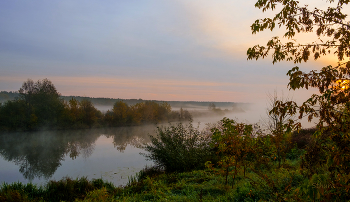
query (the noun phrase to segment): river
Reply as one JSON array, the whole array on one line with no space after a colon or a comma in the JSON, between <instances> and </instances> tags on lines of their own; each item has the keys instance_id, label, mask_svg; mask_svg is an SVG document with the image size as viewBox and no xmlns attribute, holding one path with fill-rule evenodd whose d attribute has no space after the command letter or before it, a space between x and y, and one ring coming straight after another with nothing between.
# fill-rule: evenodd
<instances>
[{"instance_id":1,"label":"river","mask_svg":"<svg viewBox=\"0 0 350 202\"><path fill-rule=\"evenodd\" d=\"M115 128L83 130L59 131L45 131L21 133L0 134L0 182L32 182L36 184L42 184L52 179L57 180L67 177L75 178L84 176L90 179L97 178L101 178L110 182L116 185L125 185L128 181L128 176L133 175L147 165L152 165L152 162L148 161L139 153L144 151L139 148L140 145L149 141L149 135L156 135L156 128L153 124L145 126L121 127Z\"/></svg>"},{"instance_id":2,"label":"river","mask_svg":"<svg viewBox=\"0 0 350 202\"><path fill-rule=\"evenodd\" d=\"M128 176L134 175L147 165L151 166L154 163L146 160L139 152L146 152L139 146L150 141L149 135L156 135L157 125L143 125L144 126L136 126L100 129L78 130L52 131L46 131L0 134L0 183L4 182L8 183L17 182L31 182L37 184L43 184L50 180L59 180L65 177L76 178L85 176L89 179L98 178L111 182L117 186L126 185L128 181ZM255 106L244 112L237 113L215 114L203 117L196 117L193 122L195 126L200 122L199 129L205 128L205 123L215 123L225 116L231 118L236 118L247 123L255 123L262 119L265 114L265 109L260 106ZM159 126L165 126L169 124L158 125Z\"/></svg>"}]
</instances>

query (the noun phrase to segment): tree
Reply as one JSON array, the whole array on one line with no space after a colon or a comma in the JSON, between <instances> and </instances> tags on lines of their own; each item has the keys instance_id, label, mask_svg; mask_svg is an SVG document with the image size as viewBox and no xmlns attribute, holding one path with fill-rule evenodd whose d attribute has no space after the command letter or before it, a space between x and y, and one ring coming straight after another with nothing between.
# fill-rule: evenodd
<instances>
[{"instance_id":1,"label":"tree","mask_svg":"<svg viewBox=\"0 0 350 202\"><path fill-rule=\"evenodd\" d=\"M278 127L282 125L287 123L289 119L293 119L296 117L289 115L291 114L284 114L284 116L280 117L280 116L274 113L270 113L271 110L275 107L276 101L280 100L284 102L290 101L293 100L288 97L290 96L285 97L282 93L282 95L280 98L277 94L277 90L276 92L275 90L273 94L267 94L268 100L268 105L266 111L267 118L268 119L264 120L264 126L268 133L272 134Z\"/></svg>"},{"instance_id":2,"label":"tree","mask_svg":"<svg viewBox=\"0 0 350 202\"><path fill-rule=\"evenodd\" d=\"M336 196L340 199L350 199L348 192L350 167L349 145L350 141L350 91L349 87L350 71L350 23L347 19L347 14L343 14L343 6L348 4L350 0L329 0L330 5L325 11L317 8L311 9L306 5L301 7L298 1L292 0L258 0L255 6L264 11L271 9L275 10L279 4L281 9L273 18L258 19L252 24L251 29L253 34L267 29L274 30L277 24L280 27L284 26L286 30L283 41L277 36L268 41L266 46L255 45L247 51L248 59L254 59L265 58L272 52L273 63L285 60L297 63L307 62L312 54L315 60L326 55L335 55L339 59L336 66L329 65L324 67L319 71L313 70L308 73L304 73L297 67L292 68L287 74L290 77L288 85L290 89L295 90L301 88L317 88L320 94L313 94L310 98L300 105L292 101L276 101L274 108L269 112L282 115L288 114L290 115L299 114L300 119L307 115L310 122L314 117L319 117L314 142L308 146L305 158L304 165L308 170L310 175L317 174L319 168L314 168L325 164L330 173L331 183L337 187L336 193L322 192L322 195L329 196ZM315 41L301 44L296 42L298 33L315 33ZM289 126L295 125L294 121L290 120ZM326 155L326 159L322 159L320 153ZM319 105L319 111L315 108Z\"/></svg>"},{"instance_id":3,"label":"tree","mask_svg":"<svg viewBox=\"0 0 350 202\"><path fill-rule=\"evenodd\" d=\"M256 20L252 25L251 28L253 34L267 29L274 30L277 23L279 27L286 26L286 32L284 36L288 41L283 43L277 36L274 37L264 46L257 45L247 50L248 59L255 59L264 58L268 55L270 51L273 51L273 63L284 60L290 61L294 61L294 63L299 63L308 61L311 53L311 51L315 60L327 54L336 54L340 63L339 62L338 67L350 63L341 61L350 56L350 47L349 43L350 39L350 23L345 21L347 15L342 12L342 8L344 4L348 4L349 0L338 0L338 4L333 7L330 7L326 10L321 10L317 8L310 10L307 5L303 6L300 6L298 1L292 0L259 0L254 6L265 11L270 9L272 10L276 9L277 4L281 4L282 8L275 16L274 18L268 18ZM316 41L304 44L296 44L296 33L306 32L304 33L313 33L316 27ZM335 0L329 0L330 4Z\"/></svg>"},{"instance_id":4,"label":"tree","mask_svg":"<svg viewBox=\"0 0 350 202\"><path fill-rule=\"evenodd\" d=\"M5 130L32 130L37 129L40 127L46 127L55 126L59 123L64 110L64 103L52 82L47 79L39 80L36 82L30 79L25 81L19 91L19 97L14 100L8 101L0 107L0 114L1 124Z\"/></svg>"},{"instance_id":5,"label":"tree","mask_svg":"<svg viewBox=\"0 0 350 202\"><path fill-rule=\"evenodd\" d=\"M85 124L91 128L93 124L97 122L97 119L101 117L102 116L101 112L100 112L95 108L90 100L84 99L80 102L80 111L83 124Z\"/></svg>"},{"instance_id":6,"label":"tree","mask_svg":"<svg viewBox=\"0 0 350 202\"><path fill-rule=\"evenodd\" d=\"M192 120L192 116L188 110L184 110L181 106L179 113L179 117L180 115L179 119L182 120Z\"/></svg>"},{"instance_id":7,"label":"tree","mask_svg":"<svg viewBox=\"0 0 350 202\"><path fill-rule=\"evenodd\" d=\"M65 109L65 105L64 101L60 97L60 96L52 82L47 79L39 80L35 82L29 78L27 81L25 81L19 91L19 97L12 100L8 101L0 106L0 126L5 130L33 130L37 129L41 127L50 127L54 126L56 127L63 122Z\"/></svg>"},{"instance_id":8,"label":"tree","mask_svg":"<svg viewBox=\"0 0 350 202\"><path fill-rule=\"evenodd\" d=\"M273 95L268 93L268 103L269 105L267 109L267 114L268 116L265 122L265 126L267 130L271 135L270 137L275 146L276 150L275 154L276 159L279 163L279 167L281 164L281 160L285 160L287 152L292 149L291 146L291 134L293 127L290 127L289 120L294 120L295 116L288 113L275 113L274 111L270 111L276 107L277 101L287 102L292 100L287 97L282 96L278 98L276 90ZM297 126L299 125L294 125Z\"/></svg>"},{"instance_id":9,"label":"tree","mask_svg":"<svg viewBox=\"0 0 350 202\"><path fill-rule=\"evenodd\" d=\"M130 109L131 111L133 116L132 117L132 122L138 124L140 124L142 121L142 113L141 111L144 106L144 103L140 102L142 103L136 103L135 105L131 106L130 105Z\"/></svg>"},{"instance_id":10,"label":"tree","mask_svg":"<svg viewBox=\"0 0 350 202\"><path fill-rule=\"evenodd\" d=\"M212 102L213 103L209 103L208 109L211 110L215 110L216 109L216 105Z\"/></svg>"},{"instance_id":11,"label":"tree","mask_svg":"<svg viewBox=\"0 0 350 202\"><path fill-rule=\"evenodd\" d=\"M39 80L35 83L29 78L22 86L19 91L20 95L20 99L25 101L28 106L28 113L33 114L38 117L39 126L40 125L57 123L60 112L62 111L64 106L59 94L56 89L52 82L47 79Z\"/></svg>"},{"instance_id":12,"label":"tree","mask_svg":"<svg viewBox=\"0 0 350 202\"><path fill-rule=\"evenodd\" d=\"M115 123L119 125L120 124L124 124L126 123L129 109L129 106L124 102L122 101L118 101L114 104L113 109Z\"/></svg>"},{"instance_id":13,"label":"tree","mask_svg":"<svg viewBox=\"0 0 350 202\"><path fill-rule=\"evenodd\" d=\"M72 120L72 122L73 124L79 120L80 118L80 113L79 108L80 102L73 98L72 97L70 101L69 99L69 106L70 116Z\"/></svg>"},{"instance_id":14,"label":"tree","mask_svg":"<svg viewBox=\"0 0 350 202\"><path fill-rule=\"evenodd\" d=\"M29 120L26 116L26 103L21 100L10 100L1 105L0 108L0 130L16 130L26 128L31 128L35 127L37 122L37 118L33 115Z\"/></svg>"},{"instance_id":15,"label":"tree","mask_svg":"<svg viewBox=\"0 0 350 202\"><path fill-rule=\"evenodd\" d=\"M243 169L244 177L247 169L253 159L252 154L255 154L254 147L253 129L252 125L248 125L243 123L238 123L231 119L225 118L221 119L222 125L219 127L215 127L211 129L212 133L212 141L211 146L216 150L216 154L221 157L219 161L218 160L218 164L222 169L218 172L224 174L225 178L225 183L227 186L228 180L228 176L231 174L234 181L238 173L240 167L244 168ZM207 163L208 167L212 167L212 163ZM234 168L231 170L229 169Z\"/></svg>"}]
</instances>

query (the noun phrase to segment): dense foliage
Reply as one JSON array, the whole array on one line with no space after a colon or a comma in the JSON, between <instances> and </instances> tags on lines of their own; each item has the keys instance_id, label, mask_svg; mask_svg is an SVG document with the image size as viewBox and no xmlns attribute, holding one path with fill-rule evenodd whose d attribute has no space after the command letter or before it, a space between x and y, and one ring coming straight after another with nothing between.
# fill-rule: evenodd
<instances>
[{"instance_id":1,"label":"dense foliage","mask_svg":"<svg viewBox=\"0 0 350 202\"><path fill-rule=\"evenodd\" d=\"M305 177L300 165L301 157L304 153L303 149L296 147L288 150L280 167L277 158L276 145L271 135L262 135L255 126L241 123L226 118L217 124L210 126L211 130L205 130L201 132L190 124L186 126L180 124L175 126L159 129L157 136L152 138L152 143L144 146L149 153L146 156L155 161L156 167L146 168L134 177L129 178L129 183L124 187L117 187L99 180L88 181L84 178L76 180L66 179L58 181L52 181L41 187L30 184L24 185L20 183L4 184L0 188L0 200L11 201L92 201L231 201L308 201L308 198L314 194L317 186L324 186L328 184L318 184L317 178L311 182ZM297 133L293 133L290 144L309 144L311 141L304 141ZM310 131L306 130L301 137L310 137ZM205 164L210 169L205 169Z\"/></svg>"},{"instance_id":2,"label":"dense foliage","mask_svg":"<svg viewBox=\"0 0 350 202\"><path fill-rule=\"evenodd\" d=\"M172 171L182 172L200 168L205 159L210 159L205 164L208 169L204 172L212 173L206 176L218 176L217 187L222 186L223 195L227 196L233 193L231 200L242 201L246 200L299 201L328 201L332 198L337 201L349 200L347 185L340 186L339 183L346 183L339 173L334 177L332 172L342 172L341 168L334 171L327 166L331 164L338 164L332 162L320 163L314 160L327 158L333 151L324 151L322 147L333 143L329 141L317 146L318 130L312 129L291 132L287 130L277 129L267 134L263 134L260 129L248 124L241 123L225 118L211 129L210 138L193 140L191 134L200 134L199 130L189 127L189 131L182 126L167 128L159 131L158 137L152 137L152 144L146 146L149 158L155 161L156 165L165 168L165 171ZM142 179L134 180L132 185L139 186L151 179L143 176ZM200 152L208 154L205 158L198 157L193 159ZM321 148L316 153L309 152L312 147ZM200 143L209 144L211 148L201 147ZM240 190L251 190L240 196ZM276 134L275 131L280 131L281 135ZM191 165L193 161L199 166ZM142 186L133 191L142 189ZM200 191L195 198L200 196ZM281 124L276 127L283 127ZM168 172L168 176L173 175Z\"/></svg>"},{"instance_id":3,"label":"dense foliage","mask_svg":"<svg viewBox=\"0 0 350 202\"><path fill-rule=\"evenodd\" d=\"M0 105L0 129L3 131L17 131L36 130L44 128L56 129L79 128L85 128L109 126L113 126L136 125L144 123L155 123L167 121L189 120L192 118L187 110L172 111L170 106L167 102L159 103L152 101L141 102L134 105L129 105L122 101L117 101L114 105L112 110L103 113L95 108L91 101L86 99L79 101L73 98L68 101L64 101L60 96L52 82L47 79L35 82L29 79L22 85L19 91L19 97L14 100L10 100Z\"/></svg>"},{"instance_id":4,"label":"dense foliage","mask_svg":"<svg viewBox=\"0 0 350 202\"><path fill-rule=\"evenodd\" d=\"M144 154L148 159L153 161L157 166L171 172L177 171L178 172L188 171L193 169L204 168L204 163L212 158L212 151L209 145L210 138L202 133L196 128L193 127L192 123L186 126L180 123L178 125L165 128L158 128L158 132L156 137L151 136L151 143L144 145L144 149L149 153Z\"/></svg>"},{"instance_id":5,"label":"dense foliage","mask_svg":"<svg viewBox=\"0 0 350 202\"><path fill-rule=\"evenodd\" d=\"M324 10L316 8L311 9L306 5L301 7L298 1L290 0L259 0L255 6L265 11L271 9L282 8L274 17L257 20L251 27L253 34L268 29L273 30L277 24L286 28L284 41L275 36L264 46L257 45L247 50L248 59L257 59L266 57L272 51L273 63L285 60L296 63L307 62L312 54L315 60L326 55L332 55L337 57L338 61L336 66L329 65L318 71L314 69L308 73L302 72L299 67L295 67L288 71L290 89L295 90L301 88L316 88L320 92L313 95L300 105L293 101L276 100L274 108L269 112L281 116L298 114L300 119L307 116L310 121L317 116L318 121L314 137L306 147L306 153L303 157L301 168L309 180L309 184L304 186L310 187L312 183L330 186L316 186L304 199L325 201L330 199L337 200L349 200L350 178L350 129L349 125L350 101L350 90L349 86L350 72L350 23L347 19L348 15L343 11L343 7L348 5L349 0L328 1L331 6ZM316 33L315 41L303 44L296 44L298 33ZM290 120L288 124L282 124L288 130L301 127L300 123Z\"/></svg>"},{"instance_id":6,"label":"dense foliage","mask_svg":"<svg viewBox=\"0 0 350 202\"><path fill-rule=\"evenodd\" d=\"M9 101L2 105L0 109L0 124L3 128L13 130L20 128L24 128L29 130L44 126L51 127L57 125L59 121L61 115L64 109L64 105L63 101L59 97L60 95L51 81L45 79L41 81L34 82L30 79L23 83L23 84L19 91L20 95L17 99L13 101Z\"/></svg>"}]
</instances>

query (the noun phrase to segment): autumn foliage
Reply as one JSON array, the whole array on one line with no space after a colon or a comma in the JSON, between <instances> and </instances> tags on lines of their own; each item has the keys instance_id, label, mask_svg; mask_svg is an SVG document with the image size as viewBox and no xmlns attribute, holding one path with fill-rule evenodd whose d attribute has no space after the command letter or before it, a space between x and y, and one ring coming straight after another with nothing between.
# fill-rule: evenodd
<instances>
[{"instance_id":1,"label":"autumn foliage","mask_svg":"<svg viewBox=\"0 0 350 202\"><path fill-rule=\"evenodd\" d=\"M297 63L307 62L311 58L316 60L327 55L336 56L338 60L337 65L329 65L318 70L313 70L307 73L303 72L297 66L288 71L289 81L288 86L291 90L315 88L319 91L300 105L293 101L276 101L271 113L283 116L284 114L297 115L299 119L307 117L309 121L318 118L316 129L311 142L306 147L306 152L302 160L301 168L308 180L301 189L297 189L299 196L295 199L327 201L331 200L350 200L350 158L349 154L350 132L349 124L350 96L349 84L350 74L350 24L347 20L348 15L343 11L343 7L348 5L349 0L327 1L331 4L325 11L318 8L311 9L307 5L301 6L298 1L290 0L286 1L278 0L260 0L254 5L263 11L281 9L273 18L258 19L251 26L253 35L267 29L273 30L277 27L287 29L281 40L277 35L267 42L266 46L256 45L247 51L248 59L255 59L264 58L271 54L274 63L285 60ZM315 40L308 43L298 43L298 33L315 34ZM301 128L298 121L290 120L289 127L293 126L297 129ZM311 186L314 182L323 185L327 184L333 186Z\"/></svg>"}]
</instances>

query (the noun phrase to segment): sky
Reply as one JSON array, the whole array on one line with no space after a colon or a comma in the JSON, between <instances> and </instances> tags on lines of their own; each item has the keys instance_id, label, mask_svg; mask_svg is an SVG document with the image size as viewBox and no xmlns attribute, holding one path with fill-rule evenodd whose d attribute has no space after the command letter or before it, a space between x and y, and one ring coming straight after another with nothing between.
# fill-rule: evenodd
<instances>
[{"instance_id":1,"label":"sky","mask_svg":"<svg viewBox=\"0 0 350 202\"><path fill-rule=\"evenodd\" d=\"M17 91L28 78L36 81L46 78L52 81L62 95L70 95L113 98L187 101L264 102L268 94L276 90L285 94L289 94L287 87L288 82L287 71L296 65L291 62L282 62L273 65L271 57L257 61L247 60L246 52L248 48L258 44L264 45L271 37L282 34L284 30L266 31L253 35L249 26L257 19L273 16L271 12L264 13L254 6L255 1L221 0L106 0L102 1L92 0L34 0L30 1L13 0L9 1L0 1L0 91ZM326 58L317 61L313 61L297 65L305 72L327 66L333 58ZM291 92L293 99L302 100L315 91L305 91ZM306 1L322 7L327 1Z\"/></svg>"}]
</instances>

